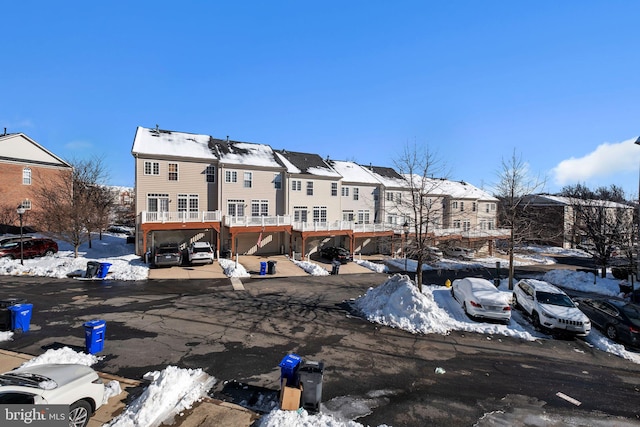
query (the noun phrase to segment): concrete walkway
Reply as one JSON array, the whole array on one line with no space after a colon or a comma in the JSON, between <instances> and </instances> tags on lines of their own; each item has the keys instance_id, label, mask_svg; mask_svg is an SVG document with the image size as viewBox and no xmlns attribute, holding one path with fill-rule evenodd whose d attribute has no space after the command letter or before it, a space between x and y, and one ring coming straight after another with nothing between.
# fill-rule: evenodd
<instances>
[{"instance_id":1,"label":"concrete walkway","mask_svg":"<svg viewBox=\"0 0 640 427\"><path fill-rule=\"evenodd\" d=\"M282 277L309 276L309 274L284 255L261 256L247 255L240 255L238 261L247 271L251 276L252 279L264 279ZM149 279L220 279L227 278L217 260L212 264L206 265L184 266L180 266L149 269ZM340 265L339 274L348 274L373 273L370 269L361 266L354 262ZM275 262L275 274L270 274L260 275L261 262L270 262ZM310 260L331 272L332 268L332 263L328 260L313 258ZM364 255L362 258L367 259Z\"/></svg>"}]
</instances>

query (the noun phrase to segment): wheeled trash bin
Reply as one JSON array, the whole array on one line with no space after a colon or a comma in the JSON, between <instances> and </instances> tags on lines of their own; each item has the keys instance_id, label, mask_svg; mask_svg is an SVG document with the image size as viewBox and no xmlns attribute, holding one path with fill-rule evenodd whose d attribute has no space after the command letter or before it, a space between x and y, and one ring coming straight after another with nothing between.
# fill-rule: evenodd
<instances>
[{"instance_id":1,"label":"wheeled trash bin","mask_svg":"<svg viewBox=\"0 0 640 427\"><path fill-rule=\"evenodd\" d=\"M269 275L273 275L276 274L276 266L277 262L275 261L268 261L267 264L268 268L267 271Z\"/></svg>"},{"instance_id":2,"label":"wheeled trash bin","mask_svg":"<svg viewBox=\"0 0 640 427\"><path fill-rule=\"evenodd\" d=\"M338 275L341 264L341 262L337 260L333 260L335 261L332 261L332 268L331 275Z\"/></svg>"},{"instance_id":3,"label":"wheeled trash bin","mask_svg":"<svg viewBox=\"0 0 640 427\"><path fill-rule=\"evenodd\" d=\"M95 261L91 261L87 262L87 265L84 278L92 278L96 277L97 274L100 269L100 263Z\"/></svg>"},{"instance_id":4,"label":"wheeled trash bin","mask_svg":"<svg viewBox=\"0 0 640 427\"><path fill-rule=\"evenodd\" d=\"M94 354L103 350L104 346L104 342L106 329L106 321L102 320L92 320L84 323L85 333L85 340L86 350L88 354Z\"/></svg>"},{"instance_id":5,"label":"wheeled trash bin","mask_svg":"<svg viewBox=\"0 0 640 427\"><path fill-rule=\"evenodd\" d=\"M26 299L20 298L9 298L0 300L0 331L12 331L12 313L9 307L19 304L24 304L27 302Z\"/></svg>"},{"instance_id":6,"label":"wheeled trash bin","mask_svg":"<svg viewBox=\"0 0 640 427\"><path fill-rule=\"evenodd\" d=\"M26 303L24 304L18 304L10 306L9 309L11 312L11 329L15 331L20 329L23 333L29 331L30 327L30 322L32 315L33 304Z\"/></svg>"},{"instance_id":7,"label":"wheeled trash bin","mask_svg":"<svg viewBox=\"0 0 640 427\"><path fill-rule=\"evenodd\" d=\"M299 381L302 388L301 404L304 409L310 412L319 412L322 395L322 386L324 366L323 362L307 361L302 364L298 371Z\"/></svg>"}]
</instances>

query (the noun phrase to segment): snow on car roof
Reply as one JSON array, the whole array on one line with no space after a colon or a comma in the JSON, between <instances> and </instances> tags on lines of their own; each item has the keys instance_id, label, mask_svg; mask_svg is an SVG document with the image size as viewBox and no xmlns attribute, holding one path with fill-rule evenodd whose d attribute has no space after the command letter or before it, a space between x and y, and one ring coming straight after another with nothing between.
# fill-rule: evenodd
<instances>
[{"instance_id":1,"label":"snow on car roof","mask_svg":"<svg viewBox=\"0 0 640 427\"><path fill-rule=\"evenodd\" d=\"M555 286L547 282L535 279L525 279L524 282L528 283L536 289L536 291L540 291L552 293L564 294L564 292Z\"/></svg>"}]
</instances>

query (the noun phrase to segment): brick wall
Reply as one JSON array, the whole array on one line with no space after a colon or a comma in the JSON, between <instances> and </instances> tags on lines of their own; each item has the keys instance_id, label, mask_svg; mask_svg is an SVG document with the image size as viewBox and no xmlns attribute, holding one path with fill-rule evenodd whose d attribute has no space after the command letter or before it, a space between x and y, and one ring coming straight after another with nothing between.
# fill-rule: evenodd
<instances>
[{"instance_id":1,"label":"brick wall","mask_svg":"<svg viewBox=\"0 0 640 427\"><path fill-rule=\"evenodd\" d=\"M15 210L25 200L31 201L31 212L27 211L23 218L25 225L36 225L29 222L30 217L38 210L37 201L35 195L39 187L44 184L45 185L59 179L61 173L71 179L71 170L23 163L14 163L0 162L0 207L8 211ZM31 185L23 185L23 168L30 167L32 174ZM18 217L16 213L13 223L8 221L11 225L18 225Z\"/></svg>"}]
</instances>

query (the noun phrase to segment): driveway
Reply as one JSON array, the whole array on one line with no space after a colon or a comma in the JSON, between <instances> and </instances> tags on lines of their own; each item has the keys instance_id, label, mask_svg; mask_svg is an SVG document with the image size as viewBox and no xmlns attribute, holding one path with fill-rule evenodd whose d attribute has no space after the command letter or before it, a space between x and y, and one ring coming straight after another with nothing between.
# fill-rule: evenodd
<instances>
[{"instance_id":1,"label":"driveway","mask_svg":"<svg viewBox=\"0 0 640 427\"><path fill-rule=\"evenodd\" d=\"M229 280L158 280L102 283L17 277L0 277L0 284L6 297L23 297L35 305L31 331L0 344L0 348L35 355L60 345L82 348L84 344L83 322L97 318L107 320L104 358L95 368L103 372L139 380L146 372L172 365L203 369L218 380L213 397L224 398L225 385L237 382L276 393L279 388L279 361L291 351L309 360L324 361L325 369L322 394L323 412L348 413L364 425L423 426L474 425L485 413L541 413L570 417L626 417L632 426L638 413L637 406L619 403L637 401L640 377L636 364L594 349L581 340L544 340L528 342L506 337L457 332L446 335L418 335L370 323L351 311L349 301L387 280L386 274L366 273L317 277L307 276L243 279L244 291L234 290ZM557 396L559 392L581 402L579 407ZM427 277L426 283L434 283L439 277Z\"/></svg>"}]
</instances>

